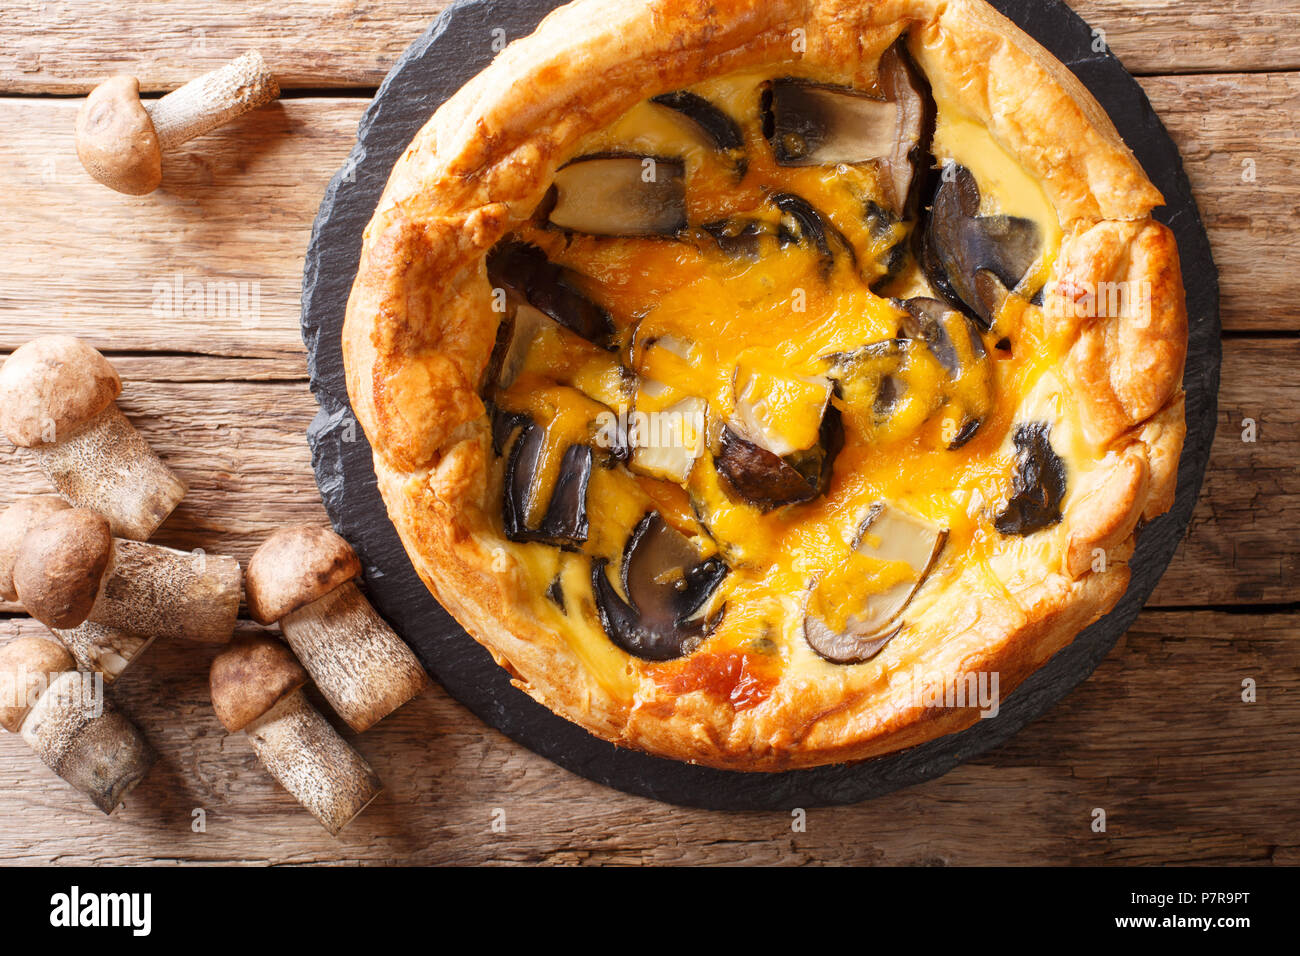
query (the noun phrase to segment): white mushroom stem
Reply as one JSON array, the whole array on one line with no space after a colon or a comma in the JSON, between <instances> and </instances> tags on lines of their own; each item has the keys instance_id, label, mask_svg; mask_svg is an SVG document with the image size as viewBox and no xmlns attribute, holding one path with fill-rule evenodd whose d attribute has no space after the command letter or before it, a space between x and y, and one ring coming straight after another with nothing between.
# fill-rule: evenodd
<instances>
[{"instance_id":1,"label":"white mushroom stem","mask_svg":"<svg viewBox=\"0 0 1300 956\"><path fill-rule=\"evenodd\" d=\"M332 835L336 835L383 791L382 783L365 759L335 731L299 690L285 696L261 717L249 724L245 729L254 750L265 767Z\"/></svg>"},{"instance_id":2,"label":"white mushroom stem","mask_svg":"<svg viewBox=\"0 0 1300 956\"><path fill-rule=\"evenodd\" d=\"M114 539L111 562L102 579L99 592L87 620L112 628L159 637L225 644L233 634L241 593L241 570L237 561L229 557L179 551L142 542Z\"/></svg>"},{"instance_id":3,"label":"white mushroom stem","mask_svg":"<svg viewBox=\"0 0 1300 956\"><path fill-rule=\"evenodd\" d=\"M51 629L76 660L80 670L101 673L106 683L113 683L153 641L154 637L88 621L73 629L67 630Z\"/></svg>"},{"instance_id":4,"label":"white mushroom stem","mask_svg":"<svg viewBox=\"0 0 1300 956\"><path fill-rule=\"evenodd\" d=\"M80 425L70 434L55 434L53 442L31 448L40 466L55 488L73 505L97 511L108 519L115 536L146 541L185 496L186 486L159 458L113 402L103 410Z\"/></svg>"},{"instance_id":5,"label":"white mushroom stem","mask_svg":"<svg viewBox=\"0 0 1300 956\"><path fill-rule=\"evenodd\" d=\"M146 109L153 123L161 149L165 153L191 139L206 133L236 118L277 98L280 92L277 82L258 51L250 51L222 67L199 77L152 103L146 103Z\"/></svg>"},{"instance_id":6,"label":"white mushroom stem","mask_svg":"<svg viewBox=\"0 0 1300 956\"><path fill-rule=\"evenodd\" d=\"M284 617L279 624L287 642L335 711L356 731L364 731L422 691L429 679L410 647L385 624L352 580Z\"/></svg>"},{"instance_id":7,"label":"white mushroom stem","mask_svg":"<svg viewBox=\"0 0 1300 956\"><path fill-rule=\"evenodd\" d=\"M82 671L68 671L58 675L40 695L23 721L20 734L46 764L71 785L85 794L106 814L112 813L131 789L143 778L156 759L156 754L134 725L115 709L103 692L102 682Z\"/></svg>"}]
</instances>

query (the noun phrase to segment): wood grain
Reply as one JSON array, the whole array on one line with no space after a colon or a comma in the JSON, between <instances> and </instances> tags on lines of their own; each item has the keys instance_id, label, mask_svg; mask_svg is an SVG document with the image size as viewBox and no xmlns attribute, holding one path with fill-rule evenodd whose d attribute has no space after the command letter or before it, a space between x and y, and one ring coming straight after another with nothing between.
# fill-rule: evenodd
<instances>
[{"instance_id":1,"label":"wood grain","mask_svg":"<svg viewBox=\"0 0 1300 956\"><path fill-rule=\"evenodd\" d=\"M73 327L99 347L117 350L179 350L220 355L265 356L303 351L298 325L301 264L318 204L329 179L347 158L364 100L305 99L282 102L186 146L166 171L163 189L148 197L124 197L95 184L78 165L71 138L75 101L0 99L0 164L6 184L0 195L0 235L14 237L0 264L0 348L9 349L51 328ZM1183 151L1222 271L1224 326L1231 330L1300 330L1300 298L1294 295L1293 277L1300 262L1300 181L1288 172L1300 164L1300 75L1264 75L1163 78L1144 81ZM1243 160L1253 160L1256 180L1242 182ZM196 287L204 294L200 308L191 297ZM179 281L187 299L171 296Z\"/></svg>"},{"instance_id":2,"label":"wood grain","mask_svg":"<svg viewBox=\"0 0 1300 956\"><path fill-rule=\"evenodd\" d=\"M190 494L154 537L161 544L233 555L244 564L263 539L285 522L326 520L310 467L305 431L316 411L301 358L233 359L140 355L113 358L125 382L121 406L156 449L190 484ZM1219 424L1202 493L1188 533L1150 602L1155 606L1195 606L1292 602L1300 582L1300 476L1300 339L1231 339L1225 342ZM18 495L50 490L29 456L0 439L0 472L6 479L0 505ZM1256 441L1242 441L1245 418L1256 422Z\"/></svg>"},{"instance_id":3,"label":"wood grain","mask_svg":"<svg viewBox=\"0 0 1300 956\"><path fill-rule=\"evenodd\" d=\"M1300 72L1300 27L1290 0L1075 0L1131 71L1147 75L1141 82L1182 150L1222 275L1225 346L1219 425L1203 492L1187 536L1156 592L1149 608L1088 682L1002 748L933 782L857 807L809 809L806 832L793 832L790 813L711 814L613 793L563 771L480 723L437 686L361 737L345 729L390 788L339 840L333 840L263 771L242 735L226 736L209 707L206 673L214 648L157 642L113 692L163 754L160 764L120 812L107 819L44 767L18 736L0 733L0 863L920 863L1300 863L1300 657L1300 615L1293 610L1300 576L1300 312L1294 291L1300 256ZM122 406L154 445L190 482L193 491L155 540L246 559L274 528L289 521L325 521L303 434L313 415L298 324L300 272L312 220L328 180L346 158L368 93L447 0L397 4L368 0L18 0L5 8L0 45L0 356L38 333L70 330L107 350L127 382ZM253 46L264 53L289 91L340 90L343 96L295 95L185 146L168 164L162 190L147 198L124 198L91 182L78 165L70 131L79 101L32 94L82 94L110 72L134 72L148 90L167 90ZM29 461L0 438L0 507L19 494L48 489ZM0 642L42 628L0 603ZM1107 811L1107 833L1089 829L1096 807ZM1240 700L1245 679L1258 682L1257 703ZM179 279L191 308L167 299ZM1257 441L1242 441L1245 418L1255 421ZM495 811L505 812L505 832L491 828Z\"/></svg>"},{"instance_id":4,"label":"wood grain","mask_svg":"<svg viewBox=\"0 0 1300 956\"><path fill-rule=\"evenodd\" d=\"M160 763L110 820L47 770L17 736L0 737L0 862L119 863L189 861L256 863L713 863L946 864L1300 862L1300 759L1294 727L1300 719L1300 674L1295 659L1296 624L1291 616L1146 612L1086 684L1011 742L938 780L858 806L808 810L806 832L793 832L791 812L723 813L686 809L616 794L573 776L485 727L436 687L360 737L343 729L385 780L388 791L336 840L327 836L260 767L243 735L227 736L210 709L206 677L211 647L159 642L112 688L116 699L163 754ZM0 622L0 640L39 628L25 619ZM1257 703L1240 701L1245 677L1257 681ZM1096 807L1106 810L1107 832L1090 831ZM206 832L193 832L194 810L205 810ZM505 833L491 829L496 810L504 811Z\"/></svg>"},{"instance_id":5,"label":"wood grain","mask_svg":"<svg viewBox=\"0 0 1300 956\"><path fill-rule=\"evenodd\" d=\"M261 51L285 88L321 89L377 86L405 48L419 37L447 0L424 0L400 4L371 0L295 0L291 4L264 0L188 0L181 15L175 5L153 0L16 0L8 6L0 51L0 91L33 93L84 93L106 75L123 71L138 76L147 90L169 90L253 47ZM1300 68L1300 31L1285 3L1248 0L1076 0L1070 5L1094 27L1103 31L1105 41L1130 70L1142 74L1229 71L1266 67L1277 70Z\"/></svg>"}]
</instances>

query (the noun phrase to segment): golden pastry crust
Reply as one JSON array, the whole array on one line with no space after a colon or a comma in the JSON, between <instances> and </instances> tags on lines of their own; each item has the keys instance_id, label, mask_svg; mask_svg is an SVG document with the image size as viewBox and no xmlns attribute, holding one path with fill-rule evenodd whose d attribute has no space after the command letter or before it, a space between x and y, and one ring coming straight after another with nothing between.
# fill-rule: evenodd
<instances>
[{"instance_id":1,"label":"golden pastry crust","mask_svg":"<svg viewBox=\"0 0 1300 956\"><path fill-rule=\"evenodd\" d=\"M998 674L1002 696L1116 603L1126 588L1136 526L1171 506L1183 433L1181 380L1187 325L1174 241L1148 214L1162 200L1095 101L1065 68L986 4L972 0L770 0L661 0L644 4L578 0L547 16L534 35L516 42L437 111L398 162L367 231L342 338L350 399L373 446L379 489L415 568L433 594L534 699L607 740L670 757L739 770L777 770L873 757L961 729L980 719L978 707L927 706L926 687L969 673ZM1069 498L1061 525L1013 547L994 569L952 566L918 595L914 618L883 655L853 666L832 665L808 651L757 706L739 708L707 686L665 682L631 656L621 676L600 675L565 636L539 614L496 518L488 427L479 388L496 333L484 260L489 248L528 217L581 137L603 128L640 101L711 76L777 63L788 73L846 85L870 84L882 52L906 30L912 57L948 100L987 126L999 143L1042 183L1066 234L1044 297L1045 329L1069 350L1063 373L1068 387L1084 395L1079 425L1101 460ZM1117 281L1149 282L1152 307L1147 314L1092 315L1078 307L1088 286Z\"/></svg>"}]
</instances>

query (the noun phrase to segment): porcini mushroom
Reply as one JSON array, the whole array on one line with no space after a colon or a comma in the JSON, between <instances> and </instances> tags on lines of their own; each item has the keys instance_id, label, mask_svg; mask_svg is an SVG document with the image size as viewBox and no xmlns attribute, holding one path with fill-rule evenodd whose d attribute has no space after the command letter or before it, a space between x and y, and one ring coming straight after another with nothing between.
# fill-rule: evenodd
<instances>
[{"instance_id":1,"label":"porcini mushroom","mask_svg":"<svg viewBox=\"0 0 1300 956\"><path fill-rule=\"evenodd\" d=\"M0 369L0 428L13 444L29 449L52 484L73 505L94 509L109 519L115 536L146 541L185 496L186 486L156 455L114 403L122 388L117 372L97 350L71 336L53 335L31 340L13 352Z\"/></svg>"},{"instance_id":2,"label":"porcini mushroom","mask_svg":"<svg viewBox=\"0 0 1300 956\"><path fill-rule=\"evenodd\" d=\"M365 759L347 743L307 700L301 689L309 679L306 671L285 645L265 633L239 636L213 660L210 671L210 689L213 706L221 723L232 733L244 731L263 765L332 835L336 835L382 792L382 783Z\"/></svg>"},{"instance_id":3,"label":"porcini mushroom","mask_svg":"<svg viewBox=\"0 0 1300 956\"><path fill-rule=\"evenodd\" d=\"M103 813L112 813L128 792L142 779L157 758L154 751L131 722L115 709L92 674L77 670L70 652L51 640L30 636L19 638L0 648L0 685L3 689L3 703L0 707L0 726L21 736L53 771L92 800Z\"/></svg>"},{"instance_id":4,"label":"porcini mushroom","mask_svg":"<svg viewBox=\"0 0 1300 956\"><path fill-rule=\"evenodd\" d=\"M592 561L592 586L599 618L610 640L627 653L646 660L662 661L684 656L694 651L719 623L723 612L719 610L711 617L705 615L706 604L730 570L718 555L702 559L696 547L685 535L670 526L658 512L648 512L632 531L624 548L619 576L625 598L616 590L607 573L607 559L597 558Z\"/></svg>"},{"instance_id":5,"label":"porcini mushroom","mask_svg":"<svg viewBox=\"0 0 1300 956\"><path fill-rule=\"evenodd\" d=\"M88 509L75 508L56 513L28 533L22 540L13 571L14 590L28 613L52 629L67 631L87 621L140 634L210 642L226 642L233 633L240 597L240 567L233 558L191 553L112 537L107 519Z\"/></svg>"},{"instance_id":6,"label":"porcini mushroom","mask_svg":"<svg viewBox=\"0 0 1300 956\"><path fill-rule=\"evenodd\" d=\"M333 708L355 731L362 732L418 694L427 684L429 679L412 651L381 619L354 583L362 568L349 543L330 530L310 525L295 525L276 531L253 555L247 568L246 595L249 614L261 624L279 623L286 640Z\"/></svg>"},{"instance_id":7,"label":"porcini mushroom","mask_svg":"<svg viewBox=\"0 0 1300 956\"><path fill-rule=\"evenodd\" d=\"M279 97L279 86L259 53L252 50L221 67L199 77L155 101L141 102L138 79L124 75L114 76L94 89L81 107L76 122L77 153L88 173L100 183L125 194L142 195L154 191L160 184L163 155L187 141L208 132Z\"/></svg>"},{"instance_id":8,"label":"porcini mushroom","mask_svg":"<svg viewBox=\"0 0 1300 956\"><path fill-rule=\"evenodd\" d=\"M151 636L87 621L71 629L50 629L71 653L80 669L101 672L108 683L116 680L153 640ZM13 570L22 540L27 533L55 514L71 507L63 498L51 495L37 495L17 500L0 515L0 596L9 601L18 601L18 596L13 584Z\"/></svg>"}]
</instances>

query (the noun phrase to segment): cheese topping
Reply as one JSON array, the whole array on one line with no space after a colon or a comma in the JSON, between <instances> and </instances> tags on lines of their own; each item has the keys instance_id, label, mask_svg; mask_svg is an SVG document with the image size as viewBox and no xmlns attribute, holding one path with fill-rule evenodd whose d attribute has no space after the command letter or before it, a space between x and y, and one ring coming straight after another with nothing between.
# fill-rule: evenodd
<instances>
[{"instance_id":1,"label":"cheese topping","mask_svg":"<svg viewBox=\"0 0 1300 956\"><path fill-rule=\"evenodd\" d=\"M998 580L1023 548L1053 553L1053 533L1010 535L995 530L995 519L1013 494L1023 424L1045 424L1054 453L1077 462L1080 438L1053 368L1061 346L1045 339L1039 308L1029 300L1045 283L1061 241L1061 225L1043 190L980 124L938 102L931 150L936 164L965 167L979 188L980 208L967 230L1013 216L1037 228L1038 254L998 305L991 329L934 283L917 257L926 211L890 211L883 160L827 165L778 164L764 124L765 91L781 78L746 72L702 83L685 92L706 104L645 102L581 144L563 177L566 191L581 192L587 162L600 190L637 189L635 176L681 175L680 190L658 189L653 229L677 217L664 203L683 202L673 235L637 235L626 209L612 215L615 231L550 224L545 206L511 238L539 249L559 271L556 286L604 310L613 331L609 341L592 341L566 325L559 293L520 286L518 297L544 314L522 359L488 396L494 407L545 431L524 505L527 529L545 528L584 481L586 526L558 543L519 540L508 545L537 596L537 612L569 639L592 673L608 687L629 691L643 676L729 696L734 706L754 706L784 670L839 666L806 630L805 615L842 641L854 627L865 641L871 615L908 597L944 561L976 562ZM681 654L662 660L635 634L614 640L612 617L593 594L593 568L629 607L658 587L680 604ZM687 540L705 569L725 563L725 575L694 607L697 570L670 567L641 582L629 578L629 536L651 511ZM573 446L590 446L595 455L585 476L565 472ZM498 474L503 496L511 494L510 449L504 448ZM880 534L931 534L900 550ZM746 493L752 482L781 489L766 500ZM568 199L565 216L600 216ZM871 623L904 627L906 613ZM897 520L868 525L886 506ZM654 162L608 165L631 156ZM806 654L805 637L822 657Z\"/></svg>"}]
</instances>

